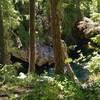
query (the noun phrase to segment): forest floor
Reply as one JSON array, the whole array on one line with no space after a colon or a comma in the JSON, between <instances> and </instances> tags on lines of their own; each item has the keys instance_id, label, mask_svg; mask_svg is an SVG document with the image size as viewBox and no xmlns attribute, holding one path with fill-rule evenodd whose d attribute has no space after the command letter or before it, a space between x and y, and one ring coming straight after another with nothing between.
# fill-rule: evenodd
<instances>
[{"instance_id":1,"label":"forest floor","mask_svg":"<svg viewBox=\"0 0 100 100\"><path fill-rule=\"evenodd\" d=\"M29 80L27 79L26 78L26 83L25 84L23 83L25 79L22 79L22 81L21 79L19 83L16 79L16 83L12 84L14 83L8 81L8 82L1 85L0 88L0 100L18 100L16 99L15 98L21 98L19 97L24 95L22 94L27 94L32 92L33 93L42 92L44 91L40 89L45 89L45 87L48 91L48 88L52 89L51 88L50 86L49 88L50 84L52 83L52 81L50 81L51 83L49 84L50 83L46 83L47 85L46 84L47 87L44 86L43 83L44 85L46 81L45 80L45 79L43 80L39 79L38 78L36 82L36 80L29 82L31 81L27 82ZM89 82L94 82L98 80L100 80L100 74L96 75L92 75L90 76L90 80L83 83L82 83L84 86L84 83L89 84ZM50 77L48 76L47 76L46 75L46 79L47 81ZM87 87L86 90L82 90L84 93L84 91L88 91ZM52 87L53 92L54 91L55 87L54 89ZM63 91L61 89L59 93ZM70 92L73 90L69 90ZM9 98L13 98L15 99L11 99ZM49 78L47 80L47 77ZM52 80L53 78L54 77L51 78ZM74 85L73 88L75 88ZM24 100L23 98L22 100ZM36 100L38 100L37 98ZM51 98L50 100L52 100ZM55 98L54 100L56 100ZM94 98L93 100L95 100ZM41 87L42 86L44 87Z\"/></svg>"}]
</instances>

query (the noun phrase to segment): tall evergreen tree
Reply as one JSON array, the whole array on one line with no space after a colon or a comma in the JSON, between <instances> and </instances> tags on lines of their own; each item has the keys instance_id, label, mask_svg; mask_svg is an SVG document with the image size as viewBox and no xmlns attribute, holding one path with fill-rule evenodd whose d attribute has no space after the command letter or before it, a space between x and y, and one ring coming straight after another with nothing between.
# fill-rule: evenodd
<instances>
[{"instance_id":1,"label":"tall evergreen tree","mask_svg":"<svg viewBox=\"0 0 100 100\"><path fill-rule=\"evenodd\" d=\"M58 4L58 0L50 0L50 4L51 14L51 28L53 40L54 53L55 63L55 69L57 70L55 70L57 74L63 74L64 68L64 63L62 51L61 42L61 35L60 30L59 17Z\"/></svg>"},{"instance_id":2,"label":"tall evergreen tree","mask_svg":"<svg viewBox=\"0 0 100 100\"><path fill-rule=\"evenodd\" d=\"M29 70L28 71L30 72L35 71L35 28L34 30L35 23L34 18L35 20L35 0L30 0L30 10L29 8L30 12L30 27L29 32L30 30L29 34L30 32L29 37Z\"/></svg>"},{"instance_id":3,"label":"tall evergreen tree","mask_svg":"<svg viewBox=\"0 0 100 100\"><path fill-rule=\"evenodd\" d=\"M11 62L10 59L10 54L12 51L13 50L12 47L13 44L10 35L11 37L11 33L10 31L12 27L12 29L16 28L16 27L18 24L18 12L16 11L12 2L12 0L0 0L0 63L7 64L9 64Z\"/></svg>"}]
</instances>

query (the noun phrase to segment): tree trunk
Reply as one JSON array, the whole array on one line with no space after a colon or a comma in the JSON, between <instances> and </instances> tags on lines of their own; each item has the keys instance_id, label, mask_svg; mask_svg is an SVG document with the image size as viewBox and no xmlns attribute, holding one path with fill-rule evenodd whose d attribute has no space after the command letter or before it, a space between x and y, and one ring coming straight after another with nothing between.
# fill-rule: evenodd
<instances>
[{"instance_id":1,"label":"tree trunk","mask_svg":"<svg viewBox=\"0 0 100 100\"><path fill-rule=\"evenodd\" d=\"M3 25L3 12L2 5L0 5L0 63L3 64L9 64L10 62L10 54L8 52L8 38L9 36L7 31L6 33Z\"/></svg>"},{"instance_id":2,"label":"tree trunk","mask_svg":"<svg viewBox=\"0 0 100 100\"><path fill-rule=\"evenodd\" d=\"M68 72L67 73L76 84L80 85L80 83L72 68L70 64L68 63L66 63L65 66L65 71L66 71ZM67 51L67 46L65 42L63 40L62 43L63 53L64 59L70 58L69 57ZM67 69L68 70L66 70L66 69ZM66 73L66 72L65 72L65 73Z\"/></svg>"},{"instance_id":3,"label":"tree trunk","mask_svg":"<svg viewBox=\"0 0 100 100\"><path fill-rule=\"evenodd\" d=\"M30 12L30 22L29 26L30 24L29 34L30 32L29 37L29 67L28 71L30 72L35 71L35 28L34 30L35 23L34 18L35 20L35 0L30 0L30 10L29 8Z\"/></svg>"},{"instance_id":4,"label":"tree trunk","mask_svg":"<svg viewBox=\"0 0 100 100\"><path fill-rule=\"evenodd\" d=\"M99 14L100 12L100 0L97 0L97 8Z\"/></svg>"},{"instance_id":5,"label":"tree trunk","mask_svg":"<svg viewBox=\"0 0 100 100\"><path fill-rule=\"evenodd\" d=\"M58 8L57 10L58 6L58 0L50 0L50 4L51 18L51 28L53 40L54 53L55 65L55 72L58 74L63 74L64 72L64 63L62 51L61 42L61 37L60 28L59 19Z\"/></svg>"},{"instance_id":6,"label":"tree trunk","mask_svg":"<svg viewBox=\"0 0 100 100\"><path fill-rule=\"evenodd\" d=\"M0 6L0 63L3 64L4 64L5 56L5 47L4 38L4 34L3 21L3 13L1 5Z\"/></svg>"}]
</instances>

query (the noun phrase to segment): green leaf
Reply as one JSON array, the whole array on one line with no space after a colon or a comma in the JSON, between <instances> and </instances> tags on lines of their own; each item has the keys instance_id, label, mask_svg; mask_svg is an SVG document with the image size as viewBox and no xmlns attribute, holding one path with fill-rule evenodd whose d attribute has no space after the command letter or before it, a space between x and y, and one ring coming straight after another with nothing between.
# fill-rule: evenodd
<instances>
[{"instance_id":1,"label":"green leaf","mask_svg":"<svg viewBox=\"0 0 100 100\"><path fill-rule=\"evenodd\" d=\"M72 59L70 58L66 58L64 62L66 64L72 62Z\"/></svg>"}]
</instances>

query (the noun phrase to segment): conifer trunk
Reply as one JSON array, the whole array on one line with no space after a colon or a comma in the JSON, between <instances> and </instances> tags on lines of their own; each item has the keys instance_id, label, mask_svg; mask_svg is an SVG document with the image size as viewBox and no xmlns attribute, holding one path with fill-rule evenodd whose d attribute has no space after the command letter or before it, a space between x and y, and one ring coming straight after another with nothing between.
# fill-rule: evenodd
<instances>
[{"instance_id":1,"label":"conifer trunk","mask_svg":"<svg viewBox=\"0 0 100 100\"><path fill-rule=\"evenodd\" d=\"M0 63L3 64L9 64L10 62L10 54L8 52L8 36L9 36L7 32L5 32L5 29L3 23L3 9L1 4L0 7Z\"/></svg>"},{"instance_id":2,"label":"conifer trunk","mask_svg":"<svg viewBox=\"0 0 100 100\"><path fill-rule=\"evenodd\" d=\"M97 8L99 14L100 12L100 0L97 0Z\"/></svg>"},{"instance_id":3,"label":"conifer trunk","mask_svg":"<svg viewBox=\"0 0 100 100\"><path fill-rule=\"evenodd\" d=\"M60 27L59 20L59 16L58 11L59 13L58 8L58 0L50 0L50 4L51 18L51 27L53 42L54 52L55 66L55 72L58 74L63 74L64 72L64 64L62 51L61 42L61 38Z\"/></svg>"},{"instance_id":4,"label":"conifer trunk","mask_svg":"<svg viewBox=\"0 0 100 100\"><path fill-rule=\"evenodd\" d=\"M5 56L5 48L4 37L4 33L3 20L3 13L1 5L0 6L0 64L4 64Z\"/></svg>"},{"instance_id":5,"label":"conifer trunk","mask_svg":"<svg viewBox=\"0 0 100 100\"><path fill-rule=\"evenodd\" d=\"M29 67L28 72L36 71L35 70L35 28L34 30L35 24L35 20L34 22L35 16L35 0L30 0L30 10L29 8L30 14L30 22L29 26L30 24L29 35Z\"/></svg>"}]
</instances>

